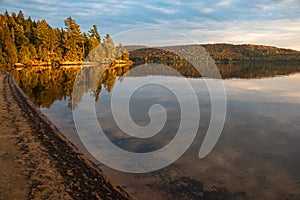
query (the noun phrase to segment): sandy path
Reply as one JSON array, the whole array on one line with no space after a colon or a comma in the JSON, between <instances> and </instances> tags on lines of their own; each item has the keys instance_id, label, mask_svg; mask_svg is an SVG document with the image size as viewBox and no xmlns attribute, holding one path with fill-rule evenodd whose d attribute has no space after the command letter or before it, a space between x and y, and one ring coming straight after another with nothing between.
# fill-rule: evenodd
<instances>
[{"instance_id":1,"label":"sandy path","mask_svg":"<svg viewBox=\"0 0 300 200\"><path fill-rule=\"evenodd\" d=\"M0 175L0 199L105 199L130 199L127 193L118 187L114 187L97 167L93 164L70 143L62 135L41 113L19 89L14 83L10 75L4 72L0 72Z\"/></svg>"}]
</instances>

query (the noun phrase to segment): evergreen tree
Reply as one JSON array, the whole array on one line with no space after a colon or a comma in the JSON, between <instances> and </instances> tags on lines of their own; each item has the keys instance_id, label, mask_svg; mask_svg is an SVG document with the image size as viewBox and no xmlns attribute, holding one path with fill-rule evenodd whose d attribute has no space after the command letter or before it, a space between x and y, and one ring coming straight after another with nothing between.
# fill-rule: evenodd
<instances>
[{"instance_id":1,"label":"evergreen tree","mask_svg":"<svg viewBox=\"0 0 300 200\"><path fill-rule=\"evenodd\" d=\"M95 25L93 25L93 28L89 30L89 36L88 43L89 51L93 50L96 47L100 44L101 44L101 39L97 29L97 26Z\"/></svg>"},{"instance_id":2,"label":"evergreen tree","mask_svg":"<svg viewBox=\"0 0 300 200\"><path fill-rule=\"evenodd\" d=\"M119 44L116 49L117 49L117 59L124 60L124 61L128 61L129 59L129 53L121 43L119 43Z\"/></svg>"},{"instance_id":3,"label":"evergreen tree","mask_svg":"<svg viewBox=\"0 0 300 200\"><path fill-rule=\"evenodd\" d=\"M13 42L8 25L6 24L4 24L0 26L0 35L1 33L0 39L1 37L0 41L2 49L2 51L4 59L0 59L3 61L5 60L5 63L3 63L4 65L13 66L18 60L17 54L17 50L15 45Z\"/></svg>"},{"instance_id":4,"label":"evergreen tree","mask_svg":"<svg viewBox=\"0 0 300 200\"><path fill-rule=\"evenodd\" d=\"M13 38L10 31L9 27L8 23L9 25L10 18L7 12L7 10L4 15L3 17L1 14L0 29L0 44L1 54L0 61L2 66L13 66L18 60L17 54L17 50L15 45L13 41Z\"/></svg>"},{"instance_id":5,"label":"evergreen tree","mask_svg":"<svg viewBox=\"0 0 300 200\"><path fill-rule=\"evenodd\" d=\"M64 35L63 39L64 55L64 60L71 61L81 61L83 58L83 49L84 39L81 33L79 26L77 23L75 23L77 22L70 17L65 20L65 26L66 32Z\"/></svg>"},{"instance_id":6,"label":"evergreen tree","mask_svg":"<svg viewBox=\"0 0 300 200\"><path fill-rule=\"evenodd\" d=\"M90 37L94 38L98 41L101 42L101 38L99 32L98 34L98 30L97 25L93 25L93 27L94 28L90 29L89 34L90 32Z\"/></svg>"},{"instance_id":7,"label":"evergreen tree","mask_svg":"<svg viewBox=\"0 0 300 200\"><path fill-rule=\"evenodd\" d=\"M8 22L10 17L8 11L6 10L3 16L4 16L3 22L4 21L7 23Z\"/></svg>"},{"instance_id":8,"label":"evergreen tree","mask_svg":"<svg viewBox=\"0 0 300 200\"><path fill-rule=\"evenodd\" d=\"M109 34L106 34L105 38L104 39L103 44L105 51L107 60L106 58L106 60L110 62L114 60L116 55L116 49L113 41Z\"/></svg>"},{"instance_id":9,"label":"evergreen tree","mask_svg":"<svg viewBox=\"0 0 300 200\"><path fill-rule=\"evenodd\" d=\"M89 53L87 59L88 61L97 62L104 62L106 55L105 56L105 51L101 42L101 39L97 29L97 26L95 25L93 25L93 27L89 32L88 45L88 49Z\"/></svg>"},{"instance_id":10,"label":"evergreen tree","mask_svg":"<svg viewBox=\"0 0 300 200\"><path fill-rule=\"evenodd\" d=\"M116 55L116 48L112 39L108 33L102 41L96 25L95 25L89 30L88 34L82 34L79 26L74 19L70 17L65 20L65 29L51 28L45 20L33 21L29 16L26 20L22 11L17 14L13 12L10 16L6 10L2 16L0 13L0 66L13 66L15 63L20 62L26 65L29 65L34 63L45 62L49 63L58 62L62 60L67 61L82 61L87 55L87 60L98 62L113 61ZM127 59L127 52L123 46L119 45L118 51L118 55L122 55L122 59Z\"/></svg>"},{"instance_id":11,"label":"evergreen tree","mask_svg":"<svg viewBox=\"0 0 300 200\"><path fill-rule=\"evenodd\" d=\"M55 55L54 60L57 62L61 61L63 57L63 34L62 30L64 29L55 28L54 31L58 42L58 46L54 49L55 54L53 55Z\"/></svg>"},{"instance_id":12,"label":"evergreen tree","mask_svg":"<svg viewBox=\"0 0 300 200\"><path fill-rule=\"evenodd\" d=\"M29 40L31 44L35 44L35 39L36 39L34 35L34 24L30 17L28 17L28 19L24 21L23 25L24 27L25 35Z\"/></svg>"},{"instance_id":13,"label":"evergreen tree","mask_svg":"<svg viewBox=\"0 0 300 200\"><path fill-rule=\"evenodd\" d=\"M19 24L23 24L24 22L24 15L21 10L20 10L16 18L17 19L17 23Z\"/></svg>"},{"instance_id":14,"label":"evergreen tree","mask_svg":"<svg viewBox=\"0 0 300 200\"><path fill-rule=\"evenodd\" d=\"M5 58L3 55L2 48L0 48L0 68L5 68L7 65Z\"/></svg>"},{"instance_id":15,"label":"evergreen tree","mask_svg":"<svg viewBox=\"0 0 300 200\"><path fill-rule=\"evenodd\" d=\"M84 39L83 46L84 57L85 59L88 55L89 51L89 39L87 34L85 33L83 33L83 41Z\"/></svg>"},{"instance_id":16,"label":"evergreen tree","mask_svg":"<svg viewBox=\"0 0 300 200\"><path fill-rule=\"evenodd\" d=\"M58 56L56 51L55 50L59 45L59 41L55 31L49 26L45 20L43 20L37 23L37 27L34 32L37 39L38 52L38 56L41 61L46 61L44 62L50 63L56 60Z\"/></svg>"},{"instance_id":17,"label":"evergreen tree","mask_svg":"<svg viewBox=\"0 0 300 200\"><path fill-rule=\"evenodd\" d=\"M17 51L18 57L18 61L23 63L26 64L31 64L31 63L33 59L33 55L30 54L29 46L30 46L29 40L25 35L23 26L20 24L16 24L16 25L15 29L12 28L11 32L13 37L14 34L14 38L12 38L12 39L16 46L18 53Z\"/></svg>"},{"instance_id":18,"label":"evergreen tree","mask_svg":"<svg viewBox=\"0 0 300 200\"><path fill-rule=\"evenodd\" d=\"M26 65L29 65L33 63L33 60L36 55L34 46L31 44L27 44L29 45L23 45L19 48L18 53L19 57L18 62L22 63Z\"/></svg>"}]
</instances>

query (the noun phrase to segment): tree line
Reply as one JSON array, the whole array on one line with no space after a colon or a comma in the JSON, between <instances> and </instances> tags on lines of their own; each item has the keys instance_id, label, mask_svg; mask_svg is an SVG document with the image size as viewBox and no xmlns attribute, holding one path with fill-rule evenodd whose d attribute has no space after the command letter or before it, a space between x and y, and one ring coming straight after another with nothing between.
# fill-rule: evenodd
<instances>
[{"instance_id":1,"label":"tree line","mask_svg":"<svg viewBox=\"0 0 300 200\"><path fill-rule=\"evenodd\" d=\"M275 62L282 61L293 61L300 62L300 52L295 50L279 48L272 46L259 45L245 44L240 45L226 44L210 44L202 45L205 49L215 61L223 61L227 62L236 61L271 61Z\"/></svg>"},{"instance_id":2,"label":"tree line","mask_svg":"<svg viewBox=\"0 0 300 200\"><path fill-rule=\"evenodd\" d=\"M80 102L84 93L91 92L89 88L94 88L93 94L97 102L100 94L103 89L110 93L117 79L122 81L130 70L130 65L117 65L108 69L106 64L100 64L91 68L83 68L79 70L79 68L66 68L62 67L49 69L51 68L30 67L12 71L16 81L29 98L39 107L50 108L54 101L58 99L63 100L68 100L68 106L71 108L73 100L74 105ZM78 87L77 90L81 92L76 93L77 96L73 96L73 89L76 78L80 82L84 82L83 87ZM80 76L76 76L80 73ZM97 76L101 75L100 78Z\"/></svg>"},{"instance_id":3,"label":"tree line","mask_svg":"<svg viewBox=\"0 0 300 200\"><path fill-rule=\"evenodd\" d=\"M98 28L95 24L87 33L83 33L80 29L80 27L72 17L68 17L64 22L65 26L64 28L53 28L44 20L33 21L30 16L26 20L21 10L18 14L12 12L10 16L7 10L4 14L0 14L0 67L11 67L17 63L21 63L25 65L51 65L61 63L80 62L84 60L96 62L110 62L116 59L129 60L129 55L125 48L120 43L117 47L109 34L108 34L102 39L98 31Z\"/></svg>"},{"instance_id":4,"label":"tree line","mask_svg":"<svg viewBox=\"0 0 300 200\"><path fill-rule=\"evenodd\" d=\"M142 68L133 70L129 75L130 69L136 65L117 65L112 68L106 68L105 64L91 68L83 68L80 70L81 76L77 76L80 68L59 68L51 69L47 68L43 69L39 68L25 68L21 70L17 70L13 71L14 76L17 83L36 105L49 108L55 100L69 99L68 104L70 108L72 100L75 105L80 102L83 94L91 91L87 91L91 88L94 88L93 93L95 100L99 100L100 93L104 90L110 93L118 79L120 82L128 76L138 77L140 76L159 75L178 76L178 73L174 74L166 68L149 64ZM244 79L253 78L261 78L272 77L280 75L288 75L300 72L300 65L296 63L282 62L274 62L276 63L268 62L255 63L253 62L233 62L228 64L220 63L217 64L218 68L223 79L240 78ZM178 62L172 62L169 66L177 70L186 77L200 78L201 76L193 67L189 67ZM77 81L84 82L86 83L80 88L80 92L75 93L80 96L73 96L73 88L76 76L82 78Z\"/></svg>"},{"instance_id":5,"label":"tree line","mask_svg":"<svg viewBox=\"0 0 300 200\"><path fill-rule=\"evenodd\" d=\"M234 61L257 61L280 62L300 62L300 52L295 50L274 47L272 46L257 45L247 44L240 45L226 44L207 44L203 45L197 44L192 45L187 45L167 46L160 48L152 48L142 47L130 52L130 60L137 62L158 62L162 63L173 62L187 62L183 58L172 52L179 52L187 58L191 60L202 58L207 59L207 52L211 58L215 61L222 62L226 63Z\"/></svg>"}]
</instances>

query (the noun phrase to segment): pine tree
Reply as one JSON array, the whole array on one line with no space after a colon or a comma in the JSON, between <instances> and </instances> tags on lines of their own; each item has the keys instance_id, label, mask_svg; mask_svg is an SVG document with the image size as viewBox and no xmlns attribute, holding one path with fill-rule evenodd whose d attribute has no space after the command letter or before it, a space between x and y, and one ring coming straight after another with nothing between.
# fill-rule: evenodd
<instances>
[{"instance_id":1,"label":"pine tree","mask_svg":"<svg viewBox=\"0 0 300 200\"><path fill-rule=\"evenodd\" d=\"M24 15L21 10L20 10L18 14L16 20L17 18L17 23L19 24L23 24L24 22Z\"/></svg>"},{"instance_id":2,"label":"pine tree","mask_svg":"<svg viewBox=\"0 0 300 200\"><path fill-rule=\"evenodd\" d=\"M62 42L63 36L63 32L60 30L62 29L56 28L54 30L56 37L58 41L58 45L54 50L54 55L53 59L57 62L61 61L63 57L63 40Z\"/></svg>"},{"instance_id":3,"label":"pine tree","mask_svg":"<svg viewBox=\"0 0 300 200\"><path fill-rule=\"evenodd\" d=\"M105 51L101 42L101 39L97 29L97 26L95 25L93 25L93 27L89 32L88 44L87 48L89 52L87 59L88 61L97 62L104 62L105 58Z\"/></svg>"},{"instance_id":4,"label":"pine tree","mask_svg":"<svg viewBox=\"0 0 300 200\"><path fill-rule=\"evenodd\" d=\"M101 42L101 38L99 32L98 34L98 29L97 25L93 25L93 27L94 28L90 29L89 34L90 32L90 37L94 38L98 41Z\"/></svg>"},{"instance_id":5,"label":"pine tree","mask_svg":"<svg viewBox=\"0 0 300 200\"><path fill-rule=\"evenodd\" d=\"M103 42L103 45L105 50L107 61L111 62L112 61L115 59L116 53L116 49L113 41L109 34L106 34L105 38Z\"/></svg>"},{"instance_id":6,"label":"pine tree","mask_svg":"<svg viewBox=\"0 0 300 200\"><path fill-rule=\"evenodd\" d=\"M43 20L37 23L37 27L34 32L37 39L38 52L38 56L41 61L45 61L48 63L50 63L57 59L57 53L55 50L59 45L59 41L55 31L49 26L45 20Z\"/></svg>"},{"instance_id":7,"label":"pine tree","mask_svg":"<svg viewBox=\"0 0 300 200\"><path fill-rule=\"evenodd\" d=\"M10 18L7 12L7 10L4 15L3 17L1 14L0 29L0 42L1 56L0 61L2 66L13 66L18 60L17 54L17 50L15 45L9 28L9 24Z\"/></svg>"},{"instance_id":8,"label":"pine tree","mask_svg":"<svg viewBox=\"0 0 300 200\"><path fill-rule=\"evenodd\" d=\"M34 25L33 20L32 22L30 15L27 20L25 20L23 24L25 33L25 35L29 40L31 44L35 44L35 39L36 39L34 35Z\"/></svg>"},{"instance_id":9,"label":"pine tree","mask_svg":"<svg viewBox=\"0 0 300 200\"><path fill-rule=\"evenodd\" d=\"M6 22L8 22L10 17L8 11L6 10L3 16L4 16L5 23Z\"/></svg>"},{"instance_id":10,"label":"pine tree","mask_svg":"<svg viewBox=\"0 0 300 200\"><path fill-rule=\"evenodd\" d=\"M33 21L29 16L26 20L22 11L19 11L18 15L13 12L10 17L6 10L2 16L0 13L0 66L13 66L15 63L20 62L26 65L29 65L40 61L49 63L58 62L63 60L68 61L82 61L86 56L89 61L101 62L108 61L112 62L115 58L116 54L116 48L112 39L108 33L102 41L96 25L95 25L89 30L88 34L82 34L79 25L70 17L65 20L65 29L54 29L49 26L45 20L37 21ZM122 55L122 59L127 59L126 50L120 45L118 49L118 55Z\"/></svg>"},{"instance_id":11,"label":"pine tree","mask_svg":"<svg viewBox=\"0 0 300 200\"><path fill-rule=\"evenodd\" d=\"M2 48L0 48L0 68L6 68L7 64L4 56L3 55Z\"/></svg>"},{"instance_id":12,"label":"pine tree","mask_svg":"<svg viewBox=\"0 0 300 200\"><path fill-rule=\"evenodd\" d=\"M17 62L18 62L17 51L15 44L13 42L8 25L6 24L0 26L0 31L1 35L0 37L1 39L0 44L1 42L3 56L5 59L5 65L12 66Z\"/></svg>"},{"instance_id":13,"label":"pine tree","mask_svg":"<svg viewBox=\"0 0 300 200\"><path fill-rule=\"evenodd\" d=\"M33 46L30 44L28 45L23 45L19 48L18 53L19 57L18 62L23 63L21 64L29 65L33 63L33 58L35 54L34 55L30 54L33 52L29 48Z\"/></svg>"},{"instance_id":14,"label":"pine tree","mask_svg":"<svg viewBox=\"0 0 300 200\"><path fill-rule=\"evenodd\" d=\"M81 34L80 28L76 21L70 17L65 20L65 26L66 32L64 35L63 39L64 55L64 60L69 61L79 61L83 60L84 55L83 54L83 48L84 40L82 35Z\"/></svg>"},{"instance_id":15,"label":"pine tree","mask_svg":"<svg viewBox=\"0 0 300 200\"><path fill-rule=\"evenodd\" d=\"M16 46L18 53L17 51L18 57L18 61L24 63L24 64L28 64L32 63L29 61L32 60L29 49L29 40L25 35L23 26L20 24L16 24L16 25L15 29L12 28L11 32L14 37L12 39Z\"/></svg>"},{"instance_id":16,"label":"pine tree","mask_svg":"<svg viewBox=\"0 0 300 200\"><path fill-rule=\"evenodd\" d=\"M129 59L129 54L127 50L125 48L120 42L119 44L116 49L117 49L117 59L122 59L120 60L128 61Z\"/></svg>"},{"instance_id":17,"label":"pine tree","mask_svg":"<svg viewBox=\"0 0 300 200\"><path fill-rule=\"evenodd\" d=\"M93 25L93 28L89 30L89 38L88 43L89 51L93 50L96 47L101 44L101 39L97 29L97 26L95 25Z\"/></svg>"}]
</instances>

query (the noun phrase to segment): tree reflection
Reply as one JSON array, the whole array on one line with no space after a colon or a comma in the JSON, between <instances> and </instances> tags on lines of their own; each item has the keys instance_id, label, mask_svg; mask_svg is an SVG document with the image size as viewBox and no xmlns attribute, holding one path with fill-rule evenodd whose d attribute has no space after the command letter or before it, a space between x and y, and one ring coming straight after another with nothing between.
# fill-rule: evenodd
<instances>
[{"instance_id":1,"label":"tree reflection","mask_svg":"<svg viewBox=\"0 0 300 200\"><path fill-rule=\"evenodd\" d=\"M53 69L48 67L42 68L24 68L21 70L13 72L16 81L23 90L36 106L47 108L50 108L54 101L59 100L67 100L70 108L72 108L72 100L75 107L80 102L84 94L90 94L98 101L101 92L104 88L107 92L111 92L116 81L121 81L128 76L136 77L141 76L155 75L166 76L178 76L178 74L174 73L167 67L158 67L157 64L145 63L143 67L136 67L141 64L130 65L126 64L115 64L100 64L96 66L90 66L80 67L82 66L62 67ZM223 79L238 78L250 79L272 77L280 75L289 75L295 73L300 72L300 64L296 63L247 62L235 62L231 63L217 63L218 68ZM185 77L199 78L202 75L192 66L184 62L169 62L158 64L161 66L166 65L179 72ZM77 81L77 92L75 92L76 96L73 96L73 88L75 80ZM209 74L209 69L205 72Z\"/></svg>"},{"instance_id":2,"label":"tree reflection","mask_svg":"<svg viewBox=\"0 0 300 200\"><path fill-rule=\"evenodd\" d=\"M88 93L94 96L96 101L98 101L101 90L103 88L110 92L115 83L118 76L120 80L124 79L124 76L129 72L130 66L125 64L112 64L108 66L105 64L100 64L96 66L80 67L81 66L73 67L62 67L54 69L48 67L42 68L41 67L35 68L25 68L21 70L13 72L16 82L33 102L37 106L46 108L50 108L55 100L68 100L70 109L73 100L73 106L80 102L84 93ZM74 93L78 96L72 96L75 79L77 81L77 85L80 85L76 89L81 91Z\"/></svg>"}]
</instances>

